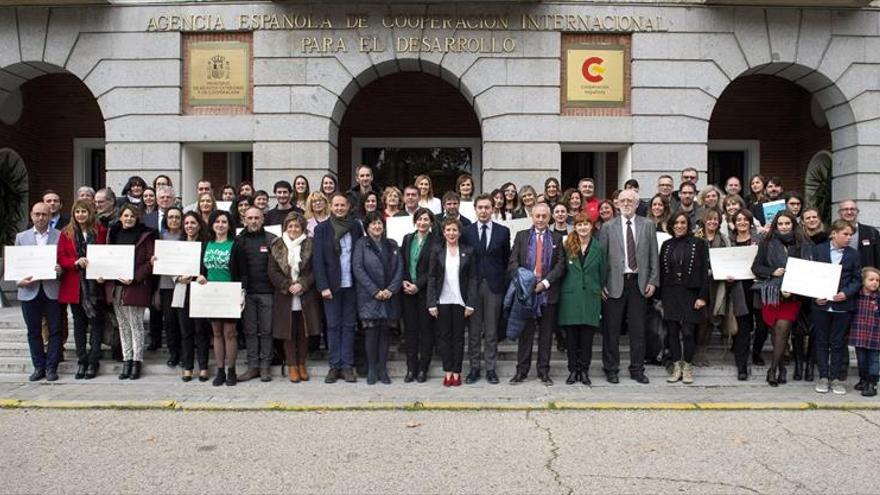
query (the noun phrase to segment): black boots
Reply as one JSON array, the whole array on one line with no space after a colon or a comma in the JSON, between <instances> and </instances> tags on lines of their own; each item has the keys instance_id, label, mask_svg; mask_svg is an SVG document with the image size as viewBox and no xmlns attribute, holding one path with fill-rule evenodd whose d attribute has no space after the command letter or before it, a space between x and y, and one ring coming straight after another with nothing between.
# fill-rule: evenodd
<instances>
[{"instance_id":1,"label":"black boots","mask_svg":"<svg viewBox=\"0 0 880 495\"><path fill-rule=\"evenodd\" d=\"M84 376L87 380L95 378L97 376L99 367L98 363L92 363L88 365Z\"/></svg>"},{"instance_id":2,"label":"black boots","mask_svg":"<svg viewBox=\"0 0 880 495\"><path fill-rule=\"evenodd\" d=\"M141 374L142 366L142 361L133 361L132 364L131 373L129 378L132 380L136 380L140 378Z\"/></svg>"},{"instance_id":3,"label":"black boots","mask_svg":"<svg viewBox=\"0 0 880 495\"><path fill-rule=\"evenodd\" d=\"M748 379L748 370L747 365L743 364L739 365L738 364L737 379L739 381L747 381Z\"/></svg>"},{"instance_id":4,"label":"black boots","mask_svg":"<svg viewBox=\"0 0 880 495\"><path fill-rule=\"evenodd\" d=\"M215 387L224 385L226 381L226 374L224 368L220 367L218 369L212 384ZM234 372L233 375L234 378Z\"/></svg>"},{"instance_id":5,"label":"black boots","mask_svg":"<svg viewBox=\"0 0 880 495\"><path fill-rule=\"evenodd\" d=\"M83 379L85 376L87 365L85 364L79 364L77 368L77 370L75 374L75 379L80 380L78 379Z\"/></svg>"},{"instance_id":6,"label":"black boots","mask_svg":"<svg viewBox=\"0 0 880 495\"><path fill-rule=\"evenodd\" d=\"M875 376L870 376L866 382L864 387L861 392L861 395L865 397L873 397L877 395L877 391L876 387L878 382L878 376L874 375Z\"/></svg>"},{"instance_id":7,"label":"black boots","mask_svg":"<svg viewBox=\"0 0 880 495\"><path fill-rule=\"evenodd\" d=\"M120 380L129 379L131 375L133 366L133 361L129 360L124 361L122 370L118 377Z\"/></svg>"},{"instance_id":8,"label":"black boots","mask_svg":"<svg viewBox=\"0 0 880 495\"><path fill-rule=\"evenodd\" d=\"M234 366L228 368L227 373L225 385L229 386L236 386L238 380L237 379L236 371Z\"/></svg>"},{"instance_id":9,"label":"black boots","mask_svg":"<svg viewBox=\"0 0 880 495\"><path fill-rule=\"evenodd\" d=\"M859 372L859 380L854 387L854 389L860 391L864 390L866 383L870 380L866 373L860 369Z\"/></svg>"}]
</instances>

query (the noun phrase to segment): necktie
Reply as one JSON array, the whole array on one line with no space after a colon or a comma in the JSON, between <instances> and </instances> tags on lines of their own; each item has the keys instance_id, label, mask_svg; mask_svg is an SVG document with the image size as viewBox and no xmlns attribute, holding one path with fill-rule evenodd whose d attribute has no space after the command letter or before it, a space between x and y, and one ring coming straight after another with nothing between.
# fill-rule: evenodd
<instances>
[{"instance_id":1,"label":"necktie","mask_svg":"<svg viewBox=\"0 0 880 495\"><path fill-rule=\"evenodd\" d=\"M628 219L626 223L627 225L626 245L627 255L627 263L630 270L635 271L638 267L636 257L636 244L634 238L634 234L632 228L632 221Z\"/></svg>"},{"instance_id":2,"label":"necktie","mask_svg":"<svg viewBox=\"0 0 880 495\"><path fill-rule=\"evenodd\" d=\"M536 278L540 280L542 277L542 243L542 235L536 231L536 245L535 268L535 272Z\"/></svg>"},{"instance_id":3,"label":"necktie","mask_svg":"<svg viewBox=\"0 0 880 495\"><path fill-rule=\"evenodd\" d=\"M487 228L488 228L486 224L483 224L481 228L480 242L484 249L485 250L489 249L488 248L487 241Z\"/></svg>"}]
</instances>

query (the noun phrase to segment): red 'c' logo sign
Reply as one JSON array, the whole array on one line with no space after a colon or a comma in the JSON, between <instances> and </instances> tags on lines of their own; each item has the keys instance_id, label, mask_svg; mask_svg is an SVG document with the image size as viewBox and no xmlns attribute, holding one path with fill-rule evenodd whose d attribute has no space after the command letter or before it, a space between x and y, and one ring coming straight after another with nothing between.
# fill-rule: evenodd
<instances>
[{"instance_id":1,"label":"red 'c' logo sign","mask_svg":"<svg viewBox=\"0 0 880 495\"><path fill-rule=\"evenodd\" d=\"M594 83L598 83L604 79L601 74L605 72L605 68L600 65L605 61L600 57L589 57L584 62L582 66L582 74L587 81ZM596 73L595 75L591 73L591 68Z\"/></svg>"}]
</instances>

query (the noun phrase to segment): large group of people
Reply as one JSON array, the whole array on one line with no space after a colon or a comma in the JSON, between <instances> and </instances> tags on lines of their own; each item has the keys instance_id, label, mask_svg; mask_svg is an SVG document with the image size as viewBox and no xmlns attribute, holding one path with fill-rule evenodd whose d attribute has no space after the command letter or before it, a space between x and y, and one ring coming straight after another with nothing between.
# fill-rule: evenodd
<instances>
[{"instance_id":1,"label":"large group of people","mask_svg":"<svg viewBox=\"0 0 880 495\"><path fill-rule=\"evenodd\" d=\"M763 348L769 336L773 345L765 380L771 387L787 383L789 365L793 380L816 381L816 392L844 393L849 363L847 344L856 346L861 395L875 396L880 366L880 233L861 221L855 200L838 202L837 217L827 229L819 212L795 192L785 192L780 178L754 175L745 186L738 177L729 177L722 186L699 186L698 170L685 168L678 181L670 175L659 176L653 196L641 200L638 181L630 180L602 201L592 178L581 179L574 188L563 189L558 178L547 178L542 189L510 183L480 194L471 175L461 174L453 189L436 198L431 175L419 175L403 187L377 187L370 166L357 167L353 188L342 191L334 174L325 174L315 192L304 175L273 184L274 207L269 207L270 194L248 182L216 188L207 180L198 181L195 204L181 205L170 178L160 174L150 186L142 177L131 177L118 197L111 188L80 187L68 214L57 191L46 191L30 210L31 226L15 238L18 245L57 245L57 280L19 280L18 287L34 368L30 380L57 380L69 310L73 318L78 380L99 375L102 344L109 344L123 365L119 379L139 379L145 352L167 345L169 367L179 367L182 381L210 381L209 356L213 348L215 387L255 379L270 382L272 362L281 359L290 382L309 380L307 353L324 343L329 369L324 381L391 383L387 363L391 341L399 337L406 354L406 382L427 382L432 358L439 353L446 387L500 380L496 368L499 341L517 339L516 371L509 380L513 385L529 379L537 339L536 378L549 386L553 343L568 356L568 384L589 384L594 335L602 335L602 371L608 383L620 383L620 335L629 335L629 379L648 384L645 365L666 366L669 382L694 383L714 331L730 338L739 381L748 379L751 365L765 366ZM788 258L840 264L839 291L830 299L811 299L781 290ZM240 319L207 319L189 317L191 284L241 282ZM134 245L135 263L132 279L89 280L87 246L97 244ZM201 243L200 276L154 276L155 240ZM757 245L752 280L713 280L710 249ZM414 227L399 244L387 235L387 220L409 216ZM246 369L236 370L238 349L244 348ZM514 219L527 219L529 227L510 232ZM280 225L280 237L267 231L267 225ZM463 202L471 203L468 218L461 213ZM145 309L150 308L148 328L144 325Z\"/></svg>"}]
</instances>

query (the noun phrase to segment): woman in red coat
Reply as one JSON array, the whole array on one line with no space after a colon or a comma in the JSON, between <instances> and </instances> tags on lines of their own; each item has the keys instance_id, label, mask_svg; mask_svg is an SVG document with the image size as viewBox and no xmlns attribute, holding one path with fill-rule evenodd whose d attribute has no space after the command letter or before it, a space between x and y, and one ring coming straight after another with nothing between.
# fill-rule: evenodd
<instances>
[{"instance_id":1,"label":"woman in red coat","mask_svg":"<svg viewBox=\"0 0 880 495\"><path fill-rule=\"evenodd\" d=\"M57 253L58 264L63 268L59 293L59 302L69 304L74 317L74 334L78 366L75 379L91 379L97 376L101 351L101 345L105 321L106 307L103 303L102 288L93 280L86 280L86 268L88 264L86 253L88 244L106 244L107 230L97 219L95 209L89 201L78 200L73 204L71 216L72 220L63 230L58 242ZM87 352L87 332L89 348Z\"/></svg>"},{"instance_id":2,"label":"woman in red coat","mask_svg":"<svg viewBox=\"0 0 880 495\"><path fill-rule=\"evenodd\" d=\"M119 222L113 225L108 235L108 244L127 245L134 245L134 270L132 279L121 279L105 282L105 294L108 301L112 301L119 326L120 339L122 346L124 364L119 379L138 379L141 375L144 345L144 327L143 320L146 307L150 305L152 298L152 261L156 232L142 224L139 219L137 207L127 204L120 209ZM105 281L98 279L99 283Z\"/></svg>"}]
</instances>

